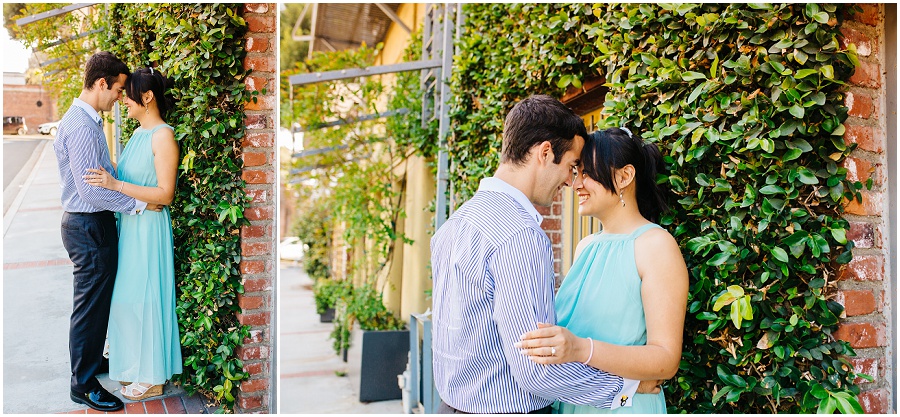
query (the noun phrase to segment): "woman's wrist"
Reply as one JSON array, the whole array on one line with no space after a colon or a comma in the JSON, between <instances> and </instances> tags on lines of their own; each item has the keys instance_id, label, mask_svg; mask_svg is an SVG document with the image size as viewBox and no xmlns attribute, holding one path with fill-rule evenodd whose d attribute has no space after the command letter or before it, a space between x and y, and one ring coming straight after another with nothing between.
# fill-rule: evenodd
<instances>
[{"instance_id":1,"label":"woman's wrist","mask_svg":"<svg viewBox=\"0 0 900 417\"><path fill-rule=\"evenodd\" d=\"M588 365L593 356L594 351L594 347L593 340L589 337L584 339L586 343L580 357L585 358L581 363Z\"/></svg>"}]
</instances>

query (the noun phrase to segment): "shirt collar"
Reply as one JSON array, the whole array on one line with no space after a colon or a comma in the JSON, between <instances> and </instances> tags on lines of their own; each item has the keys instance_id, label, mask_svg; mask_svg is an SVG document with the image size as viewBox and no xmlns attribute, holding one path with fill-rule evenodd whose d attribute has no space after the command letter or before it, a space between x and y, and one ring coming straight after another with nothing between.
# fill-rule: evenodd
<instances>
[{"instance_id":1,"label":"shirt collar","mask_svg":"<svg viewBox=\"0 0 900 417\"><path fill-rule=\"evenodd\" d=\"M90 105L76 97L73 101L73 105L82 108L96 123L100 122L101 118L99 114L96 109L95 109Z\"/></svg>"},{"instance_id":2,"label":"shirt collar","mask_svg":"<svg viewBox=\"0 0 900 417\"><path fill-rule=\"evenodd\" d=\"M542 217L535 208L533 203L525 196L523 192L500 179L495 177L489 177L481 179L479 190L497 192L507 194L520 204L530 216L534 218L536 222L540 225L543 219Z\"/></svg>"}]
</instances>

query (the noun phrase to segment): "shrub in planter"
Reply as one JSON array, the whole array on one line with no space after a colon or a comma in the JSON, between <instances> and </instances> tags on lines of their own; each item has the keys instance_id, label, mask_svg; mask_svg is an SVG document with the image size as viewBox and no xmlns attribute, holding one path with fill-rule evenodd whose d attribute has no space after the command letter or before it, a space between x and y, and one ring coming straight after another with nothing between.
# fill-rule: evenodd
<instances>
[{"instance_id":1,"label":"shrub in planter","mask_svg":"<svg viewBox=\"0 0 900 417\"><path fill-rule=\"evenodd\" d=\"M348 284L343 281L338 281L331 279L318 279L313 287L314 297L316 305L316 311L321 317L321 322L332 322L334 318L336 303L340 299L351 290Z\"/></svg>"},{"instance_id":2,"label":"shrub in planter","mask_svg":"<svg viewBox=\"0 0 900 417\"><path fill-rule=\"evenodd\" d=\"M357 322L362 332L353 339L360 341L359 388L359 400L364 402L397 399L401 398L401 391L396 382L397 376L405 370L409 349L409 333L406 329L406 324L384 306L380 292L370 284L365 284L354 289L352 296L347 299L347 317Z\"/></svg>"},{"instance_id":3,"label":"shrub in planter","mask_svg":"<svg viewBox=\"0 0 900 417\"><path fill-rule=\"evenodd\" d=\"M294 233L308 248L303 257L303 268L309 277L317 281L330 278L330 266L332 221L330 212L326 204L316 203L310 200L310 204L300 210L301 214L294 225Z\"/></svg>"}]
</instances>

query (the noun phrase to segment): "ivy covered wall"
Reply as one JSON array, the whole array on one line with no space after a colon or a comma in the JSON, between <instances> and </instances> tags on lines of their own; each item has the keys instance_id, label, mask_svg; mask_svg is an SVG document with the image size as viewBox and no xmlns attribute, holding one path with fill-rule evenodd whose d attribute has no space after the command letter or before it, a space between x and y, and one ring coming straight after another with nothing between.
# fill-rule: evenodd
<instances>
[{"instance_id":1,"label":"ivy covered wall","mask_svg":"<svg viewBox=\"0 0 900 417\"><path fill-rule=\"evenodd\" d=\"M241 6L232 4L164 4L149 6L138 4L111 4L109 10L108 25L102 36L101 48L119 56L132 68L153 66L174 82L173 95L177 103L167 121L174 127L182 158L174 202L171 208L176 256L177 311L185 371L177 379L189 393L198 392L223 403L227 409L234 408L238 385L249 376L237 352L249 335L249 327L238 322L238 295L244 291L239 265L242 259L240 227L250 225L244 214L249 202L242 176L241 144L245 136L245 104L254 101L254 95L243 82L250 71L244 68L245 47L243 38L248 26L241 14ZM130 130L126 127L123 137L130 137Z\"/></svg>"},{"instance_id":2,"label":"ivy covered wall","mask_svg":"<svg viewBox=\"0 0 900 417\"><path fill-rule=\"evenodd\" d=\"M844 307L835 301L838 268L851 261L853 242L846 237L851 225L841 216L847 199L859 201L871 181L848 180L843 162L857 145L844 142L846 82L859 64L854 44L840 44L844 14L833 4L752 5L740 4L624 4L618 5L466 4L466 22L459 41L452 83L455 98L452 109L453 129L450 145L451 172L462 202L473 194L481 177L492 175L498 161L503 117L518 100L538 92L560 97L569 86L580 88L584 81L603 76L610 88L598 128L625 125L662 149L670 172L660 178L676 192L673 211L660 222L678 239L689 268L691 281L681 370L665 387L670 412L729 412L740 403L740 411L753 413L830 411L859 412L857 376L847 358L855 354L849 343L834 338Z\"/></svg>"}]
</instances>

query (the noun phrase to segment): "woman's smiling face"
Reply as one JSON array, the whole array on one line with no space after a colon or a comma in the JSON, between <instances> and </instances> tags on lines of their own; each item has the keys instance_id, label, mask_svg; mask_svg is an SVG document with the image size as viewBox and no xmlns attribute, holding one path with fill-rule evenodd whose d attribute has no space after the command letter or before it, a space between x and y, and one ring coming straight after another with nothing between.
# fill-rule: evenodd
<instances>
[{"instance_id":1,"label":"woman's smiling face","mask_svg":"<svg viewBox=\"0 0 900 417\"><path fill-rule=\"evenodd\" d=\"M580 216L590 216L597 217L621 202L616 194L588 176L579 170L573 187L578 197L578 211Z\"/></svg>"},{"instance_id":2,"label":"woman's smiling face","mask_svg":"<svg viewBox=\"0 0 900 417\"><path fill-rule=\"evenodd\" d=\"M132 118L136 118L139 111L143 108L129 96L125 93L123 100L124 104L127 108L127 117Z\"/></svg>"}]
</instances>

